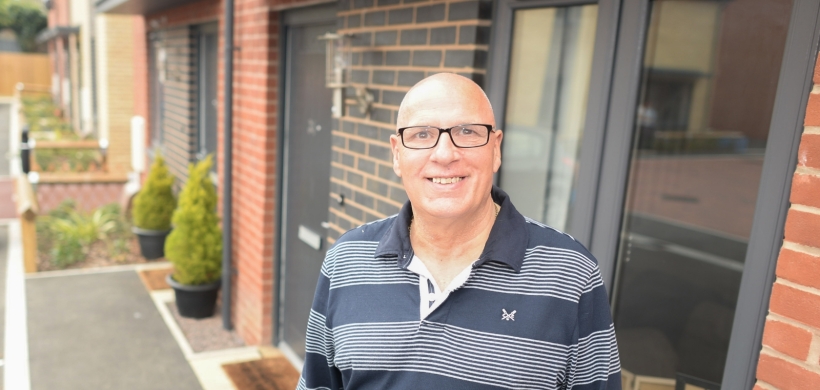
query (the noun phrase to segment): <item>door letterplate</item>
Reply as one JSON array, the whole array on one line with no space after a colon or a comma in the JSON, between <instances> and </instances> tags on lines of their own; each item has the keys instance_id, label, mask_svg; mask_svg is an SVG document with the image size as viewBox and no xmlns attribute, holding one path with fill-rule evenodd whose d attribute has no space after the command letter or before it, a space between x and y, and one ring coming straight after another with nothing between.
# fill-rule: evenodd
<instances>
[{"instance_id":1,"label":"door letterplate","mask_svg":"<svg viewBox=\"0 0 820 390\"><path fill-rule=\"evenodd\" d=\"M299 225L298 235L299 239L308 245L316 250L320 250L322 241L322 236L308 228L303 225Z\"/></svg>"}]
</instances>

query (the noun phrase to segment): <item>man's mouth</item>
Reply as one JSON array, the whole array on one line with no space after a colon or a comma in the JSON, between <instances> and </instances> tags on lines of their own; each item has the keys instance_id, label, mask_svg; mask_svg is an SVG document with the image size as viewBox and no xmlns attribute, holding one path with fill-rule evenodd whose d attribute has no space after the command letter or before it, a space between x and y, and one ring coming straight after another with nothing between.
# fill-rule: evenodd
<instances>
[{"instance_id":1,"label":"man's mouth","mask_svg":"<svg viewBox=\"0 0 820 390\"><path fill-rule=\"evenodd\" d=\"M437 184L453 184L459 182L465 178L463 177L435 177L427 179Z\"/></svg>"}]
</instances>

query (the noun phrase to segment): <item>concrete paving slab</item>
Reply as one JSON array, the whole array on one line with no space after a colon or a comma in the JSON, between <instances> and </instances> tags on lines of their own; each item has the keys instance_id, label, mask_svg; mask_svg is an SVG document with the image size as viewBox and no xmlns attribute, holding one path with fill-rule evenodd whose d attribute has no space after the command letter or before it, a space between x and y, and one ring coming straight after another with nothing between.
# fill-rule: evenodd
<instances>
[{"instance_id":1,"label":"concrete paving slab","mask_svg":"<svg viewBox=\"0 0 820 390\"><path fill-rule=\"evenodd\" d=\"M31 382L33 390L46 389L201 389L196 376L156 309L150 296L133 270L127 271L27 279L26 284Z\"/></svg>"},{"instance_id":2,"label":"concrete paving slab","mask_svg":"<svg viewBox=\"0 0 820 390\"><path fill-rule=\"evenodd\" d=\"M179 346L198 378L204 390L231 390L235 389L230 379L222 369L222 364L240 361L255 360L261 357L258 348L253 346L201 352L194 352L182 330L175 320L167 304L175 300L173 290L167 289L154 291L150 293L156 307Z\"/></svg>"},{"instance_id":3,"label":"concrete paving slab","mask_svg":"<svg viewBox=\"0 0 820 390\"><path fill-rule=\"evenodd\" d=\"M5 320L5 286L8 249L8 227L0 224L0 362L5 363L4 350ZM3 383L4 365L0 367L0 383Z\"/></svg>"}]
</instances>

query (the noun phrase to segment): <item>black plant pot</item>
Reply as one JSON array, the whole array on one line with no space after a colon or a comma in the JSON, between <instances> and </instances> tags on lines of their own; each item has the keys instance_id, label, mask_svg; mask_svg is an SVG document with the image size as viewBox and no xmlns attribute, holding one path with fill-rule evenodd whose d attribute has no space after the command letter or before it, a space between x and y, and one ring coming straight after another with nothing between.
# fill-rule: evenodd
<instances>
[{"instance_id":1,"label":"black plant pot","mask_svg":"<svg viewBox=\"0 0 820 390\"><path fill-rule=\"evenodd\" d=\"M176 282L170 274L166 278L167 283L174 289L175 293L176 303L179 313L182 317L199 319L213 316L219 289L221 284L221 279L212 283L203 285L184 285Z\"/></svg>"},{"instance_id":2,"label":"black plant pot","mask_svg":"<svg viewBox=\"0 0 820 390\"><path fill-rule=\"evenodd\" d=\"M142 256L147 259L150 260L156 259L164 257L164 247L166 238L170 232L170 230L154 230L144 229L136 227L132 227L132 232L137 235Z\"/></svg>"}]
</instances>

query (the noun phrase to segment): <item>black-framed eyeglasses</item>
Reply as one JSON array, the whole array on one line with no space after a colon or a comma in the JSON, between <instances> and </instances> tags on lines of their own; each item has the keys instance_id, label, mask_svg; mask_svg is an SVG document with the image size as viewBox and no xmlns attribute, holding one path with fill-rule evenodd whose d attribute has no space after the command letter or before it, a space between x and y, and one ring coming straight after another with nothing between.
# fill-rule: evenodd
<instances>
[{"instance_id":1,"label":"black-framed eyeglasses","mask_svg":"<svg viewBox=\"0 0 820 390\"><path fill-rule=\"evenodd\" d=\"M398 133L402 141L403 146L409 149L427 149L435 147L439 140L441 133L448 133L452 142L456 147L463 148L472 148L484 146L488 143L490 132L494 131L492 125L482 124L463 124L444 129L432 126L415 126L399 128Z\"/></svg>"}]
</instances>

